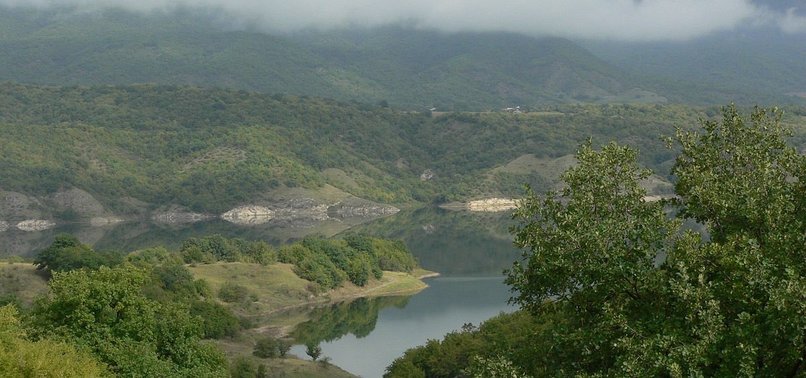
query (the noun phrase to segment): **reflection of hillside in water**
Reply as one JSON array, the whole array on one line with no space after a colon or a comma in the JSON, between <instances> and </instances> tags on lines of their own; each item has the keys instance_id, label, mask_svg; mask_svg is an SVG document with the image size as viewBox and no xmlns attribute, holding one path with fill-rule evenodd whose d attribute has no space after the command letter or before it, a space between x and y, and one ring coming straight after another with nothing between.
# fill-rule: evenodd
<instances>
[{"instance_id":1,"label":"reflection of hillside in water","mask_svg":"<svg viewBox=\"0 0 806 378\"><path fill-rule=\"evenodd\" d=\"M312 234L330 236L372 219L355 217L342 219L329 219L324 221L298 220L291 222L286 220L270 221L263 224L246 226L233 224L222 220L214 220L205 222L178 224L173 225L145 222L130 222L100 227L94 227L88 223L61 224L55 228L36 232L27 232L11 229L0 232L0 257L9 256L31 257L49 245L58 233L69 233L78 237L82 242L90 245L99 250L111 250L125 252L156 246L164 246L171 249L178 248L184 240L193 237L199 237L212 234L220 234L230 238L241 238L249 240L263 240L275 245L291 242Z\"/></svg>"},{"instance_id":2,"label":"reflection of hillside in water","mask_svg":"<svg viewBox=\"0 0 806 378\"><path fill-rule=\"evenodd\" d=\"M351 231L363 232L380 237L402 239L417 258L424 268L438 272L445 276L498 275L505 269L509 268L519 255L513 245L507 230L513 222L510 213L475 213L448 211L437 208L423 208L409 211L402 211L394 216L377 220L351 229Z\"/></svg>"},{"instance_id":3,"label":"reflection of hillside in water","mask_svg":"<svg viewBox=\"0 0 806 378\"><path fill-rule=\"evenodd\" d=\"M328 342L336 340L348 334L352 334L358 338L364 337L370 334L375 328L380 310L387 307L393 306L397 308L404 308L407 304L410 296L396 297L359 298L349 302L343 302L327 306L315 308L308 313L309 320L297 325L290 334L297 344L312 344L317 345L322 342Z\"/></svg>"},{"instance_id":4,"label":"reflection of hillside in water","mask_svg":"<svg viewBox=\"0 0 806 378\"><path fill-rule=\"evenodd\" d=\"M373 220L358 217L320 221L274 222L249 226L237 225L220 220L176 225L148 223L122 223L100 227L81 223L63 224L53 229L36 232L26 232L10 229L0 233L0 256L19 256L30 257L48 246L57 234L63 232L75 235L83 242L101 250L112 250L124 252L155 246L164 246L171 249L178 248L184 239L214 234L220 234L226 237L250 240L263 240L275 245L291 242L309 235L331 236L346 231L360 232L379 237L403 239L425 269L437 271L446 276L497 275L510 266L519 255L512 245L507 229L512 222L508 214L453 212L435 208L422 208L403 212L383 218Z\"/></svg>"}]
</instances>

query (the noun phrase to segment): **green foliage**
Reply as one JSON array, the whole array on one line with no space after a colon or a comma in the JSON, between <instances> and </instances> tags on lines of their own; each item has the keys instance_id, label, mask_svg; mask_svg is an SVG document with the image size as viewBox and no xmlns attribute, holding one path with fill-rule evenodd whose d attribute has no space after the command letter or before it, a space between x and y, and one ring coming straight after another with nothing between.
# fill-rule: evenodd
<instances>
[{"instance_id":1,"label":"green foliage","mask_svg":"<svg viewBox=\"0 0 806 378\"><path fill-rule=\"evenodd\" d=\"M679 132L676 138L682 149L674 169L680 217L692 217L706 226L710 234L709 241L692 232L679 232L679 221L666 219L662 202L646 202L636 181L645 175L635 164L635 151L611 145L596 153L586 145L577 157L581 163L563 176L568 185L559 196L551 193L543 200L531 194L515 214L522 224L515 230L517 244L525 249L524 262L514 265L507 282L518 292L514 300L537 316L558 315L563 319L551 336L553 348L545 353L557 362L547 367L558 374L565 372L613 375L795 376L804 372L806 288L803 279L806 269L804 223L804 187L806 159L785 144L776 111L755 110L748 124L734 107L725 107L721 121L704 121L702 131Z\"/></svg>"},{"instance_id":2,"label":"green foliage","mask_svg":"<svg viewBox=\"0 0 806 378\"><path fill-rule=\"evenodd\" d=\"M253 350L253 355L260 358L276 358L281 356L280 349L280 342L276 339L270 336L266 336L259 339L256 343Z\"/></svg>"},{"instance_id":3,"label":"green foliage","mask_svg":"<svg viewBox=\"0 0 806 378\"><path fill-rule=\"evenodd\" d=\"M314 98L303 98L214 89L160 86L61 88L0 84L0 147L5 153L0 159L0 181L5 189L44 197L62 188L75 187L86 190L111 210L135 211L118 199L128 196L155 205L180 205L204 212L222 212L257 199L287 184L316 190L327 183L357 196L383 202L429 202L438 197L450 200L493 195L520 196L523 182L530 182L538 192L553 187L557 177L551 165L555 159L571 154L583 139L592 136L596 143L615 139L642 150L642 164L665 173L674 156L658 139L659 134L673 135L675 124L693 123L709 109L646 105L571 105L546 107L534 113L450 113L433 117L391 109L366 107ZM511 171L506 165L526 154L533 154L538 163ZM437 175L429 181L419 180L426 169ZM794 112L786 121L803 124ZM225 109L212 109L214 103L226 104ZM195 256L192 261L201 261L204 256Z\"/></svg>"},{"instance_id":4,"label":"green foliage","mask_svg":"<svg viewBox=\"0 0 806 378\"><path fill-rule=\"evenodd\" d=\"M373 250L378 260L378 265L381 270L405 272L410 272L418 266L416 259L408 250L405 244L400 240L389 240L373 238L372 243Z\"/></svg>"},{"instance_id":5,"label":"green foliage","mask_svg":"<svg viewBox=\"0 0 806 378\"><path fill-rule=\"evenodd\" d=\"M121 263L123 259L123 255L113 252L101 252L95 251L90 247L81 243L78 239L71 235L67 234L59 234L49 247L38 253L34 261L37 269L49 272L66 271L83 268L96 269L102 266L112 267Z\"/></svg>"},{"instance_id":6,"label":"green foliage","mask_svg":"<svg viewBox=\"0 0 806 378\"><path fill-rule=\"evenodd\" d=\"M157 302L144 296L142 290L149 277L146 272L130 266L124 266L111 269L103 267L98 270L76 270L62 273L57 271L50 283L50 295L39 302L32 311L31 322L37 336L49 336L61 338L88 348L116 374L147 376L220 376L225 372L226 362L223 355L213 347L199 342L201 334L198 319L191 316L186 308L175 304Z\"/></svg>"},{"instance_id":7,"label":"green foliage","mask_svg":"<svg viewBox=\"0 0 806 378\"><path fill-rule=\"evenodd\" d=\"M637 165L637 151L610 143L597 153L589 144L582 146L577 156L579 163L563 175L566 186L541 198L531 192L514 214L519 223L513 230L516 244L524 249L523 257L507 274L522 312L485 323L478 331L466 330L411 350L389 367L387 376L417 375L434 376L492 375L503 369L505 376L526 374L533 376L802 376L806 370L806 303L805 208L806 157L786 145L778 111L757 109L747 119L731 106L725 108L719 121L704 121L702 131L679 131L675 139L681 150L673 170L677 179L675 200L649 202L638 182L649 173ZM682 230L681 222L689 217L703 223L708 235ZM529 320L517 325L518 317Z\"/></svg>"},{"instance_id":8,"label":"green foliage","mask_svg":"<svg viewBox=\"0 0 806 378\"><path fill-rule=\"evenodd\" d=\"M206 339L220 339L224 337L234 337L241 328L240 320L227 308L215 302L195 300L191 303L189 311L191 315L196 317L201 320L202 337Z\"/></svg>"},{"instance_id":9,"label":"green foliage","mask_svg":"<svg viewBox=\"0 0 806 378\"><path fill-rule=\"evenodd\" d=\"M255 378L258 372L258 368L255 363L251 360L245 357L237 357L233 362L230 368L230 378Z\"/></svg>"},{"instance_id":10,"label":"green foliage","mask_svg":"<svg viewBox=\"0 0 806 378\"><path fill-rule=\"evenodd\" d=\"M346 279L358 286L365 286L371 278L381 279L383 270L402 271L409 272L417 266L414 258L402 242L383 240L361 235L351 234L346 236L342 240L329 240L316 237L306 237L302 242L282 247L277 254L280 262L295 264L294 270L300 277L314 282L324 289L329 289L341 286L342 282Z\"/></svg>"},{"instance_id":11,"label":"green foliage","mask_svg":"<svg viewBox=\"0 0 806 378\"><path fill-rule=\"evenodd\" d=\"M316 361L321 355L322 351L321 347L319 345L311 344L307 344L306 347L306 354L312 358L312 360Z\"/></svg>"},{"instance_id":12,"label":"green foliage","mask_svg":"<svg viewBox=\"0 0 806 378\"><path fill-rule=\"evenodd\" d=\"M243 286L234 283L226 282L221 287L219 290L218 296L222 301L230 303L238 303L243 302L248 298L249 292L247 288Z\"/></svg>"},{"instance_id":13,"label":"green foliage","mask_svg":"<svg viewBox=\"0 0 806 378\"><path fill-rule=\"evenodd\" d=\"M278 340L278 349L279 355L281 358L285 358L292 347L292 343L287 340L281 339L282 340Z\"/></svg>"},{"instance_id":14,"label":"green foliage","mask_svg":"<svg viewBox=\"0 0 806 378\"><path fill-rule=\"evenodd\" d=\"M4 377L87 377L94 377L109 376L106 366L98 361L91 353L74 345L64 342L45 339L34 341L27 339L26 334L20 322L16 308L12 306L2 306L0 310L0 370Z\"/></svg>"},{"instance_id":15,"label":"green foliage","mask_svg":"<svg viewBox=\"0 0 806 378\"><path fill-rule=\"evenodd\" d=\"M491 358L486 358L479 356L475 356L472 360L470 365L466 371L467 375L474 378L525 378L529 376L520 371L518 367L514 366L512 362L502 356L498 356Z\"/></svg>"},{"instance_id":16,"label":"green foliage","mask_svg":"<svg viewBox=\"0 0 806 378\"><path fill-rule=\"evenodd\" d=\"M501 314L486 321L478 327L466 326L461 331L449 333L441 340L429 340L425 345L407 350L404 355L395 360L386 370L384 377L415 377L419 376L436 377L471 377L478 376L492 376L487 374L500 367L510 365L518 370L549 362L540 355L542 348L551 348L547 336L552 330L552 322L534 317L522 310L511 314ZM506 361L502 361L502 356L506 356Z\"/></svg>"},{"instance_id":17,"label":"green foliage","mask_svg":"<svg viewBox=\"0 0 806 378\"><path fill-rule=\"evenodd\" d=\"M265 265L276 262L276 254L273 248L267 243L263 241L247 241L235 238L231 239L217 234L200 238L190 238L183 241L179 253L182 257L185 263L208 263L216 261L258 263Z\"/></svg>"},{"instance_id":18,"label":"green foliage","mask_svg":"<svg viewBox=\"0 0 806 378\"><path fill-rule=\"evenodd\" d=\"M301 244L291 244L293 245L281 247L278 253L278 260L281 262L294 264L294 272L301 278L314 282L326 290L340 286L344 280L346 275L342 270L338 269L334 263L329 259L327 255L314 253Z\"/></svg>"},{"instance_id":19,"label":"green foliage","mask_svg":"<svg viewBox=\"0 0 806 378\"><path fill-rule=\"evenodd\" d=\"M383 307L394 306L400 307L405 306L408 297L382 297L380 298L359 298L349 302L343 302L315 309L309 314L310 319L297 325L290 335L296 343L305 344L316 344L336 340L348 334L352 334L359 338L369 335L375 328L379 312Z\"/></svg>"},{"instance_id":20,"label":"green foliage","mask_svg":"<svg viewBox=\"0 0 806 378\"><path fill-rule=\"evenodd\" d=\"M4 7L0 16L0 64L6 68L0 75L0 80L58 85L80 85L152 83L223 87L254 91L328 97L385 107L389 104L423 110L436 105L442 110L498 108L516 103L553 103L575 101L574 97L603 100L603 94L613 96L625 88L642 87L647 84L627 76L570 41L554 38L537 39L515 34L489 33L443 33L413 28L385 27L359 31L351 30L268 35L256 32L233 32L206 17L196 17L196 12L169 12L145 15L117 11L95 12L91 15L55 10L28 11ZM233 105L223 100L205 102L206 116L215 116ZM499 56L510 57L503 62Z\"/></svg>"},{"instance_id":21,"label":"green foliage","mask_svg":"<svg viewBox=\"0 0 806 378\"><path fill-rule=\"evenodd\" d=\"M636 299L643 291L643 285L651 285L650 273L655 271L655 260L658 253L677 230L675 222L667 220L662 202L643 202L646 191L640 187L638 181L649 176L650 172L639 168L636 163L637 151L610 143L597 153L588 144L583 146L577 156L579 165L568 170L563 176L567 186L559 193L549 192L543 199L530 192L513 216L522 223L515 231L515 243L518 247L528 249L526 267L516 262L507 281L517 293L516 301L525 307L540 306L547 300L571 301L579 311L600 312L604 300L613 303L619 298Z\"/></svg>"}]
</instances>

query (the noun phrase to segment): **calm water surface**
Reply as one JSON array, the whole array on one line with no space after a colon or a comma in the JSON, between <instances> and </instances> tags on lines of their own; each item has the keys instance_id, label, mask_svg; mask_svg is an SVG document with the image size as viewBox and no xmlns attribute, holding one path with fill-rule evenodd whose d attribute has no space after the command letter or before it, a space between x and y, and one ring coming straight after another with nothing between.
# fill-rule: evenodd
<instances>
[{"instance_id":1,"label":"calm water surface","mask_svg":"<svg viewBox=\"0 0 806 378\"><path fill-rule=\"evenodd\" d=\"M382 376L386 367L396 358L402 355L406 349L423 344L429 339L441 339L445 333L461 329L462 325L469 322L475 325L500 313L513 311L514 307L506 305L509 294L508 287L502 283L504 277L443 277L427 280L429 288L410 298L404 308L388 307L380 309L374 329L366 336L358 337L351 333L333 341L321 343L322 356L330 357L332 363L354 374L367 378ZM291 352L301 357L307 358L304 345L295 345Z\"/></svg>"}]
</instances>

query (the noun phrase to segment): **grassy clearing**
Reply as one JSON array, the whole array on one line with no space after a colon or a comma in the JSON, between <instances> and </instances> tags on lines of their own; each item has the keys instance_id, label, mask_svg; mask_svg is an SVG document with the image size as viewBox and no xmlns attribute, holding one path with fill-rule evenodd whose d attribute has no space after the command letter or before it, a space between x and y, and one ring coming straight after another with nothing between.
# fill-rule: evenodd
<instances>
[{"instance_id":1,"label":"grassy clearing","mask_svg":"<svg viewBox=\"0 0 806 378\"><path fill-rule=\"evenodd\" d=\"M235 311L242 313L263 313L270 312L307 303L315 298L307 288L309 282L298 277L292 270L293 265L280 263L266 266L258 264L243 263L237 262L229 263L219 262L219 263L189 266L188 268L196 278L207 281L214 293L218 293L224 283L239 285L245 287L249 294L246 302L236 304Z\"/></svg>"},{"instance_id":2,"label":"grassy clearing","mask_svg":"<svg viewBox=\"0 0 806 378\"><path fill-rule=\"evenodd\" d=\"M492 169L490 173L502 172L516 174L528 174L534 172L540 172L541 175L552 181L557 180L565 170L576 164L575 158L571 155L567 155L557 158L539 158L532 154L524 154L502 166Z\"/></svg>"},{"instance_id":3,"label":"grassy clearing","mask_svg":"<svg viewBox=\"0 0 806 378\"><path fill-rule=\"evenodd\" d=\"M188 266L195 278L206 280L215 294L225 283L239 285L245 287L249 293L246 301L235 304L234 309L242 315L266 314L310 304L334 302L352 298L415 294L428 286L417 277L433 273L421 269L412 274L386 271L380 280L372 280L363 288L345 281L342 287L324 293L314 294L309 288L312 283L299 277L292 271L293 265L280 263L266 266L239 262L230 263L218 262L220 263Z\"/></svg>"},{"instance_id":4,"label":"grassy clearing","mask_svg":"<svg viewBox=\"0 0 806 378\"><path fill-rule=\"evenodd\" d=\"M0 261L0 297L12 296L16 296L23 305L27 306L31 305L36 297L46 294L48 289L47 281L35 268L31 263L25 262L16 262Z\"/></svg>"}]
</instances>

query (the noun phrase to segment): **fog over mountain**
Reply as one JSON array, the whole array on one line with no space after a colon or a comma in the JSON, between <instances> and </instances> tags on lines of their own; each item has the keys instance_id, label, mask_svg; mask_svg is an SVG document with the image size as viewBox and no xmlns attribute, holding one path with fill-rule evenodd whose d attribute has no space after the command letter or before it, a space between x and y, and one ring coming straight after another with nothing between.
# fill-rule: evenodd
<instances>
[{"instance_id":1,"label":"fog over mountain","mask_svg":"<svg viewBox=\"0 0 806 378\"><path fill-rule=\"evenodd\" d=\"M786 33L806 33L805 3L799 0L772 1L728 0L511 0L500 1L480 0L413 0L407 1L371 0L300 0L291 2L276 0L0 0L0 4L13 7L58 8L73 12L86 12L114 8L145 12L162 12L180 9L190 9L214 14L231 27L255 29L272 32L349 27L371 27L400 23L419 28L446 31L497 31L521 33L532 36L553 36L576 39L631 41L685 41L722 31L729 31L744 27L775 27Z\"/></svg>"}]
</instances>

